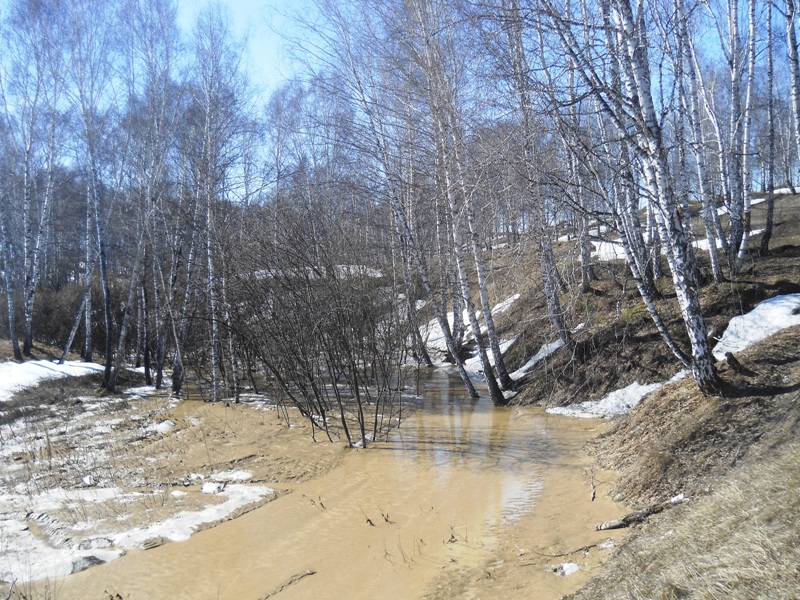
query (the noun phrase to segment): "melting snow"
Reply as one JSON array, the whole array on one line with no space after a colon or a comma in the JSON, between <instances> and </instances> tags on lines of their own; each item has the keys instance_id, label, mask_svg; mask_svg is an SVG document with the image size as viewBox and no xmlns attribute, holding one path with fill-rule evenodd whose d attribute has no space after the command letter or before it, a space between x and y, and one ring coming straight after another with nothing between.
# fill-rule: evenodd
<instances>
[{"instance_id":1,"label":"melting snow","mask_svg":"<svg viewBox=\"0 0 800 600\"><path fill-rule=\"evenodd\" d=\"M427 336L426 345L430 351L437 351L444 354L447 350L443 332L436 318L432 318L422 332L424 338ZM491 308L492 315L500 314L508 310L511 306L520 296L520 294L515 294ZM465 325L467 333L465 337L468 339L472 337L472 333L470 329L468 314L465 309L462 313L462 323ZM454 315L452 311L447 313L446 317L449 325L452 328L454 321ZM477 311L476 315L479 320L482 314L481 311ZM485 328L481 325L481 332L485 333Z\"/></svg>"},{"instance_id":2,"label":"melting snow","mask_svg":"<svg viewBox=\"0 0 800 600\"><path fill-rule=\"evenodd\" d=\"M0 402L8 401L14 393L22 389L36 385L45 380L71 376L79 376L94 372L102 371L104 367L98 364L85 362L67 361L63 364L42 360L20 363L9 361L0 363Z\"/></svg>"},{"instance_id":3,"label":"melting snow","mask_svg":"<svg viewBox=\"0 0 800 600\"><path fill-rule=\"evenodd\" d=\"M643 385L635 382L626 387L612 392L600 400L594 401L587 401L563 407L555 407L546 409L548 413L582 418L609 418L624 414L639 403L647 394L663 386L663 382Z\"/></svg>"},{"instance_id":4,"label":"melting snow","mask_svg":"<svg viewBox=\"0 0 800 600\"><path fill-rule=\"evenodd\" d=\"M784 328L800 324L800 294L780 295L764 301L747 314L732 318L725 332L713 352L716 359L723 360L726 352L737 353L760 341Z\"/></svg>"},{"instance_id":5,"label":"melting snow","mask_svg":"<svg viewBox=\"0 0 800 600\"><path fill-rule=\"evenodd\" d=\"M580 571L579 565L573 562L569 562L553 566L552 569L556 576L568 576L576 573Z\"/></svg>"},{"instance_id":6,"label":"melting snow","mask_svg":"<svg viewBox=\"0 0 800 600\"><path fill-rule=\"evenodd\" d=\"M722 337L714 349L714 356L719 360L725 359L725 352L739 352L783 329L800 324L800 293L779 296L763 301L747 314L732 318ZM547 413L584 418L613 417L626 413L640 402L645 395L659 388L666 383L677 381L689 375L688 370L682 370L667 382L642 385L636 382L622 389L614 391L598 401L587 401L564 407L547 408Z\"/></svg>"},{"instance_id":7,"label":"melting snow","mask_svg":"<svg viewBox=\"0 0 800 600\"><path fill-rule=\"evenodd\" d=\"M250 486L242 484L230 484L218 494L227 498L222 503L208 506L198 511L184 511L177 514L173 517L142 528L133 529L117 535L113 539L114 545L121 548L142 547L149 540L160 537L173 541L182 541L188 539L201 525L216 522L224 519L237 510L247 505L258 501L274 493L273 489L262 486Z\"/></svg>"},{"instance_id":8,"label":"melting snow","mask_svg":"<svg viewBox=\"0 0 800 600\"><path fill-rule=\"evenodd\" d=\"M96 474L78 471L73 474L76 489L38 488L35 481L13 486L0 480L0 581L23 583L34 580L58 578L119 557L130 547L142 547L149 540L159 537L174 541L185 540L202 525L222 521L244 506L257 502L275 492L270 487L241 484L253 475L242 470L218 472L210 477L215 481L203 483L203 487L213 485L216 498L198 510L184 511L150 525L104 536L96 533L102 530L103 518L87 517L86 508L114 502L125 504L135 502L143 495L138 492L126 492L116 487L99 487ZM0 402L7 402L15 392L49 379L83 375L104 370L102 365L71 361L61 365L44 360L38 361L0 363ZM90 456L102 447L93 445L94 436L111 433L123 423L121 418L105 418L114 402L93 400L84 404L84 411L70 422L70 432L89 435L82 450ZM26 456L50 443L44 436L22 438L11 424L4 424L0 433L2 456L6 473L24 466L15 464L8 459L17 454ZM51 417L44 417L37 426L48 427L50 440L60 443L67 430ZM166 434L177 426L173 420L165 419L144 427L148 433ZM126 390L127 398L153 394L153 387ZM51 513L65 512L76 515L76 523L63 523ZM70 530L88 532L95 537L79 540L70 534ZM174 498L185 496L187 492L175 490L170 494ZM204 477L194 474L189 478L201 483ZM126 515L120 515L115 521L126 521ZM141 421L146 417L130 417Z\"/></svg>"},{"instance_id":9,"label":"melting snow","mask_svg":"<svg viewBox=\"0 0 800 600\"><path fill-rule=\"evenodd\" d=\"M591 255L593 259L602 262L621 260L625 260L626 258L621 241L617 240L601 241L592 241L594 248ZM699 239L692 243L694 247L700 250L709 251L709 243L707 239ZM762 233L764 229L757 229L752 231L748 234L751 238ZM716 239L716 247L721 249L721 241ZM661 253L665 253L664 248Z\"/></svg>"}]
</instances>

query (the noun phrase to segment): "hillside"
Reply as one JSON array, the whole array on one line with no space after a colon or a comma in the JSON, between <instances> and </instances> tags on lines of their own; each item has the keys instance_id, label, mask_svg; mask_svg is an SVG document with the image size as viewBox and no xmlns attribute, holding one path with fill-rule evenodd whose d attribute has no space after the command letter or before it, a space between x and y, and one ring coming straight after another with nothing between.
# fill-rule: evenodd
<instances>
[{"instance_id":1,"label":"hillside","mask_svg":"<svg viewBox=\"0 0 800 600\"><path fill-rule=\"evenodd\" d=\"M601 466L620 473L611 496L639 510L683 493L690 501L644 521L615 553L597 577L571 598L795 598L800 585L799 554L797 523L800 518L798 455L800 376L799 327L794 326L768 338L736 356L746 371L741 375L723 362L718 365L727 390L723 397L703 396L689 377L653 392L628 414L615 420L609 429L586 447ZM658 337L638 299L626 287L624 274L610 265L601 270L589 297L572 302L573 321L587 321L577 336L577 351L572 355L556 352L531 378L515 401L559 406L599 397L636 381L644 383L667 380L679 367ZM704 285L702 302L714 336L720 336L731 317L748 312L763 299L800 291L800 229L797 221L798 197L784 197L776 202L777 226L770 256L760 257L752 250L745 270L739 278L719 286ZM668 295L659 306L675 334L680 326ZM754 206L754 227L763 217L763 205ZM524 333L536 347L536 327L529 327ZM515 350L527 355L534 350L523 346Z\"/></svg>"}]
</instances>

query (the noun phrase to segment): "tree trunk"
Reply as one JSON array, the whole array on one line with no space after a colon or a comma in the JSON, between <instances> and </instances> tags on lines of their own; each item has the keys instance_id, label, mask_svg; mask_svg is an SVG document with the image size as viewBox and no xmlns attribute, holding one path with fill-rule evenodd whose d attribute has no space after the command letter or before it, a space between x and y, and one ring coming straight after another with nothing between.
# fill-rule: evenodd
<instances>
[{"instance_id":1,"label":"tree trunk","mask_svg":"<svg viewBox=\"0 0 800 600\"><path fill-rule=\"evenodd\" d=\"M144 227L142 227L138 243L131 276L128 295L126 303L123 308L123 316L120 328L117 346L115 364L110 377L107 388L111 392L115 392L116 381L125 359L125 348L130 321L131 312L135 299L136 293L140 285L140 269L144 252L145 242Z\"/></svg>"},{"instance_id":2,"label":"tree trunk","mask_svg":"<svg viewBox=\"0 0 800 600\"><path fill-rule=\"evenodd\" d=\"M15 360L21 361L23 357L19 344L16 323L15 288L15 282L13 252L13 246L10 236L9 228L6 224L6 198L1 198L2 208L0 208L0 244L2 244L2 254L4 269L9 329L9 335Z\"/></svg>"},{"instance_id":3,"label":"tree trunk","mask_svg":"<svg viewBox=\"0 0 800 600\"><path fill-rule=\"evenodd\" d=\"M769 139L768 143L767 176L767 212L765 228L761 241L759 252L760 256L766 256L769 252L769 246L772 235L774 223L774 180L776 145L775 140L774 74L774 62L772 36L772 2L767 4L767 72L768 116L768 133Z\"/></svg>"},{"instance_id":4,"label":"tree trunk","mask_svg":"<svg viewBox=\"0 0 800 600\"><path fill-rule=\"evenodd\" d=\"M509 24L506 32L512 64L513 86L518 98L518 106L522 123L523 153L533 214L537 249L542 280L549 317L554 329L560 340L567 344L571 342L571 337L565 321L559 298L557 270L552 245L547 226L545 206L537 191L537 176L535 164L533 119L528 78L529 69L522 37L522 25L518 0L510 0L505 9Z\"/></svg>"}]
</instances>

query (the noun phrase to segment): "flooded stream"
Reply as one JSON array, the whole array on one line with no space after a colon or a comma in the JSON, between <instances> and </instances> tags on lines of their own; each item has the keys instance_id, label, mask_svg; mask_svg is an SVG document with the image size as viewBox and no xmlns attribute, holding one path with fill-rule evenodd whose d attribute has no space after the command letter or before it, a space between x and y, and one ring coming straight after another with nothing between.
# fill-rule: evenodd
<instances>
[{"instance_id":1,"label":"flooded stream","mask_svg":"<svg viewBox=\"0 0 800 600\"><path fill-rule=\"evenodd\" d=\"M563 583L548 568L548 562L563 562L557 551L607 539L592 531L594 523L618 515L609 500L591 501L582 443L596 433L597 423L549 416L539 409L495 409L488 398L469 399L458 380L440 372L424 383L425 404L392 433L387 441L373 444L366 450L348 450L336 466L317 478L289 486L292 491L244 515L193 535L190 539L147 550L130 550L125 557L51 583L58 598L107 599L116 595L133 600L146 599L379 598L474 597L513 597L537 592L536 598L559 597L581 581Z\"/></svg>"}]
</instances>

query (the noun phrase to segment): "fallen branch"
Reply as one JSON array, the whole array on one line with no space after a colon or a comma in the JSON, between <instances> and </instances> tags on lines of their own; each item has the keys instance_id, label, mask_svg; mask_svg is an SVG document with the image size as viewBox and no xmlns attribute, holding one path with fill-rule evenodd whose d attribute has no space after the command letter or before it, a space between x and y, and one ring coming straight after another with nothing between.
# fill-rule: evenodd
<instances>
[{"instance_id":1,"label":"fallen branch","mask_svg":"<svg viewBox=\"0 0 800 600\"><path fill-rule=\"evenodd\" d=\"M576 549L569 551L561 553L555 554L551 554L540 552L536 550L533 550L534 553L540 556L548 558L562 558L571 556L575 554L588 552L590 550L598 546L598 544L594 544L586 545ZM535 563L525 563L520 566L533 566Z\"/></svg>"},{"instance_id":2,"label":"fallen branch","mask_svg":"<svg viewBox=\"0 0 800 600\"><path fill-rule=\"evenodd\" d=\"M260 600L266 600L273 597L287 588L308 576L316 574L316 571L312 569L306 569L306 570L294 575L275 589L259 599Z\"/></svg>"},{"instance_id":3,"label":"fallen branch","mask_svg":"<svg viewBox=\"0 0 800 600\"><path fill-rule=\"evenodd\" d=\"M596 498L596 487L594 481L594 470L595 469L591 468L586 471L590 477L591 495L590 500L593 502Z\"/></svg>"},{"instance_id":4,"label":"fallen branch","mask_svg":"<svg viewBox=\"0 0 800 600\"><path fill-rule=\"evenodd\" d=\"M688 501L682 493L666 501L652 505L640 511L633 512L617 520L600 523L596 527L597 531L625 528L633 524L641 522L645 519L654 514L660 513L666 509Z\"/></svg>"}]
</instances>

